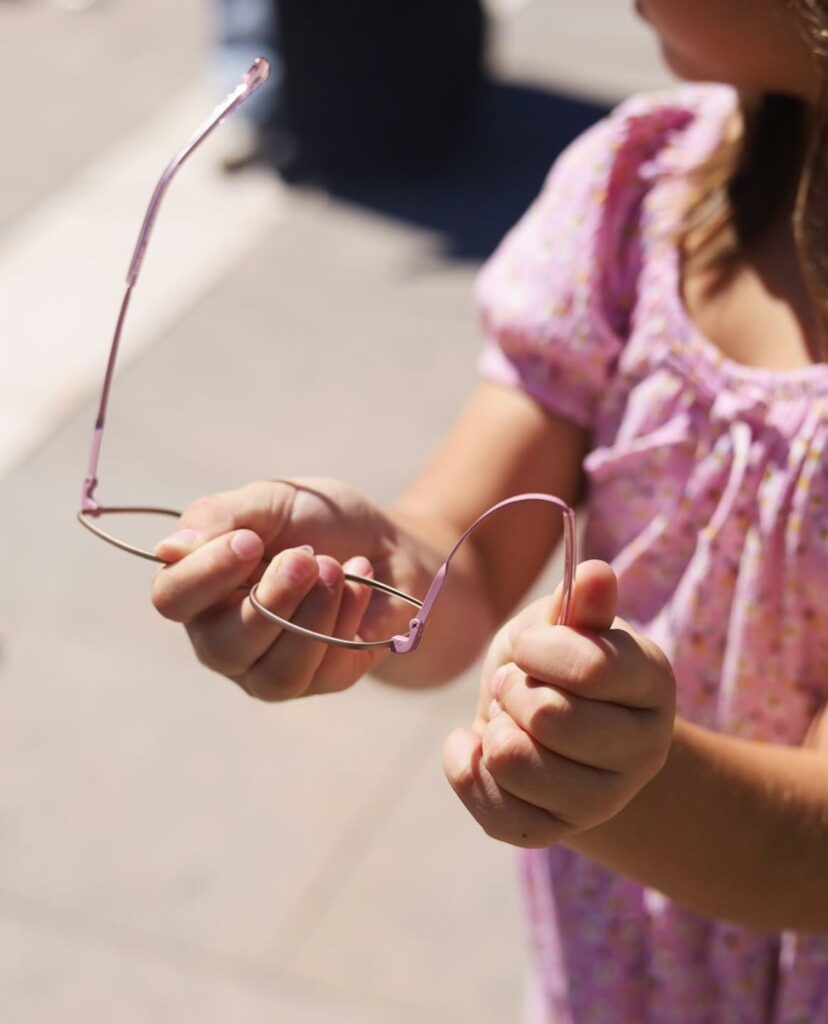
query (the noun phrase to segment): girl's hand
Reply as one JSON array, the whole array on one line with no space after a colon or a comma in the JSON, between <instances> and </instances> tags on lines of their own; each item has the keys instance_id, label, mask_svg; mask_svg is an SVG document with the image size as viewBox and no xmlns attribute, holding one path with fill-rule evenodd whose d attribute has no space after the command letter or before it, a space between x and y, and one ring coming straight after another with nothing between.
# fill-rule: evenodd
<instances>
[{"instance_id":1,"label":"girl's hand","mask_svg":"<svg viewBox=\"0 0 828 1024\"><path fill-rule=\"evenodd\" d=\"M560 586L554 596L537 601L505 625L494 638L484 664L479 708L472 729L458 729L446 739L443 765L451 786L488 835L519 847L544 848L613 818L663 766L670 748L675 712L675 682L669 663L659 648L615 617L617 606L617 580L607 563L592 561L579 566L574 590L572 626L554 626L561 600Z\"/></svg>"},{"instance_id":2,"label":"girl's hand","mask_svg":"<svg viewBox=\"0 0 828 1024\"><path fill-rule=\"evenodd\" d=\"M413 610L398 600L374 599L369 588L344 580L344 571L368 577L375 574L403 591L415 589L416 559L387 517L338 480L304 480L263 482L198 500L185 511L175 534L158 544L156 554L167 563L154 578L152 600L161 615L184 624L200 662L235 681L249 694L270 701L345 689L372 668L384 652L346 650L311 641L283 629L258 614L239 587L260 580L257 595L266 608L311 630L350 639L381 640L406 629Z\"/></svg>"}]
</instances>

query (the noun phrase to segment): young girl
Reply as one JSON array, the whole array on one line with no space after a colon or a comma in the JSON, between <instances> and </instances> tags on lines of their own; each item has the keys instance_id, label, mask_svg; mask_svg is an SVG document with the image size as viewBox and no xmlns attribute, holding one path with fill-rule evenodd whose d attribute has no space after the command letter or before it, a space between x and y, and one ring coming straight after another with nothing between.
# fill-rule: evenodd
<instances>
[{"instance_id":1,"label":"young girl","mask_svg":"<svg viewBox=\"0 0 828 1024\"><path fill-rule=\"evenodd\" d=\"M537 201L482 272L478 288L488 340L482 364L486 379L432 463L392 510L383 512L335 480L265 482L196 502L157 553L170 564L154 580L154 602L162 614L185 623L199 659L268 700L346 689L369 670L401 686L427 686L455 677L488 644L476 721L445 742L445 772L460 798L489 835L524 848L524 875L536 956L530 1020L569 1024L828 1022L828 932L828 728L819 719L828 697L828 478L822 467L828 432L828 177L828 0L640 0L639 10L658 33L669 65L687 80L718 81L631 99L562 155ZM560 593L509 617L558 542L560 521L526 512L519 531L497 517L463 549L420 651L404 658L336 649L279 630L234 590L268 560L257 596L273 612L317 631L370 640L405 629L410 612L380 608L342 569L421 594L462 530L486 508L513 493L544 490L574 503L588 483L586 548L595 559L579 566L570 626L553 626Z\"/></svg>"}]
</instances>

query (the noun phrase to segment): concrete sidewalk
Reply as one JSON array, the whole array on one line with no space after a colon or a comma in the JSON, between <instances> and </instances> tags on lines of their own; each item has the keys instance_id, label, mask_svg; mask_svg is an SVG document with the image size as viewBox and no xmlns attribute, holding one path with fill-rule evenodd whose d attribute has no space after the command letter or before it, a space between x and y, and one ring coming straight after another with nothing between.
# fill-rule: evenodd
<instances>
[{"instance_id":1,"label":"concrete sidewalk","mask_svg":"<svg viewBox=\"0 0 828 1024\"><path fill-rule=\"evenodd\" d=\"M5 543L0 601L0 865L0 1020L11 1024L288 1022L294 1024L394 1024L517 1021L526 959L512 850L485 839L441 777L440 750L446 732L470 719L477 691L474 671L445 691L403 694L369 681L342 695L270 707L256 704L196 664L182 631L158 618L148 602L151 567L97 543L74 520L94 413L92 381L68 415L0 480ZM297 474L341 476L379 502L388 501L425 460L473 385L479 340L471 296L493 179L483 171L443 185L367 197L280 190L278 223L192 282L184 302L147 321L145 347L117 376L102 466L101 494L106 500L182 506L199 495L259 478ZM666 82L644 30L609 1L564 5L535 0L499 22L499 74L544 96L564 85L590 100L611 101L633 87ZM205 30L186 5L147 4L141 16L158 86L181 77L164 36L153 65L151 18L169 26L187 54L198 55ZM43 203L59 200L66 183L55 170L34 181L7 171L9 230L26 230ZM94 118L86 118L83 138L64 157L66 175L100 160L125 141L121 130L100 125L102 143L93 146ZM90 55L90 67L117 92L117 60L102 47ZM122 253L112 253L111 285L98 301L114 315L120 295ZM39 93L27 115L35 123L63 104L58 88ZM126 40L134 8L112 2L107 30ZM61 23L32 4L41 35L58 52ZM184 261L172 234L156 241L151 259ZM134 300L151 314L156 299L149 274ZM1 75L23 70L5 36ZM135 133L152 117L157 97L147 95L142 117L134 105ZM453 220L446 211L461 205L469 216Z\"/></svg>"}]
</instances>

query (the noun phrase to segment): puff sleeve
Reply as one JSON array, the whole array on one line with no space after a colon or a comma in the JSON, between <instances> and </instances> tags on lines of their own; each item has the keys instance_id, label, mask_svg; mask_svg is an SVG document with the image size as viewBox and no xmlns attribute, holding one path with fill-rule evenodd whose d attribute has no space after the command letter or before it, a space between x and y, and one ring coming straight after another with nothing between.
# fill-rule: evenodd
<instances>
[{"instance_id":1,"label":"puff sleeve","mask_svg":"<svg viewBox=\"0 0 828 1024\"><path fill-rule=\"evenodd\" d=\"M624 323L632 307L640 257L631 237L631 220L637 214L642 197L638 158L644 155L637 146L633 158L627 153L631 119L624 106L583 133L556 161L537 199L479 272L475 292L486 339L479 367L486 378L525 390L551 411L590 429L598 401L613 370L623 343Z\"/></svg>"}]
</instances>

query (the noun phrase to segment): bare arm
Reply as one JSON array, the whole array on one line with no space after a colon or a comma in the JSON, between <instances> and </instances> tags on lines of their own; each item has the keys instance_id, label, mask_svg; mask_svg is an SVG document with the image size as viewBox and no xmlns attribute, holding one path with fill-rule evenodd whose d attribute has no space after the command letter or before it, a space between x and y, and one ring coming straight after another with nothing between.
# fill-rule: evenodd
<instances>
[{"instance_id":1,"label":"bare arm","mask_svg":"<svg viewBox=\"0 0 828 1024\"><path fill-rule=\"evenodd\" d=\"M759 930L792 930L828 934L828 719L824 717L811 730L808 749L797 749L741 740L709 731L677 719L671 751L663 770L611 821L574 837L566 843L609 867L665 892L675 901L705 915L732 920Z\"/></svg>"},{"instance_id":2,"label":"bare arm","mask_svg":"<svg viewBox=\"0 0 828 1024\"><path fill-rule=\"evenodd\" d=\"M473 395L451 433L426 468L389 511L390 517L418 548L423 570L418 589L423 590L464 529L488 508L506 497L529 491L552 493L575 506L581 486L581 465L586 447L586 434L581 428L548 412L524 393L485 382ZM527 592L559 542L563 528L560 514L544 506L529 504L494 517L475 533L453 564L441 605L417 654L404 658L386 657L374 673L386 681L405 686L432 685L454 677L474 660L491 634Z\"/></svg>"}]
</instances>

